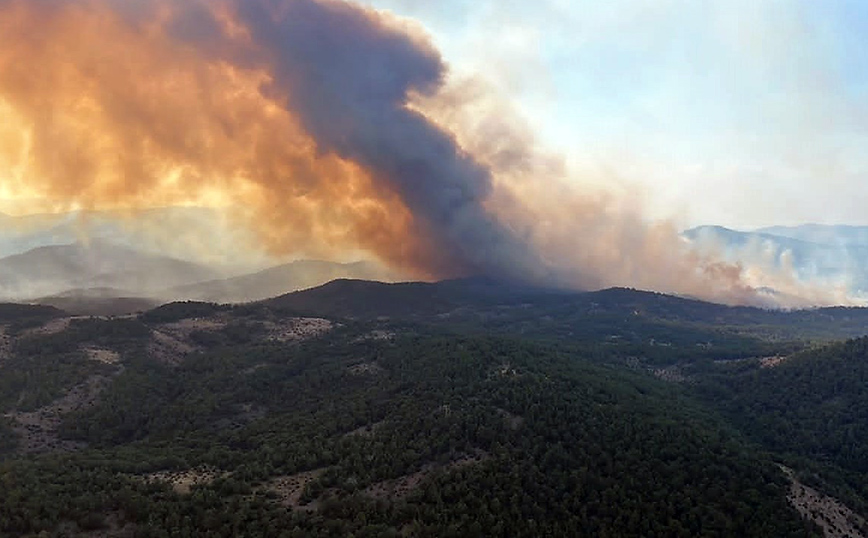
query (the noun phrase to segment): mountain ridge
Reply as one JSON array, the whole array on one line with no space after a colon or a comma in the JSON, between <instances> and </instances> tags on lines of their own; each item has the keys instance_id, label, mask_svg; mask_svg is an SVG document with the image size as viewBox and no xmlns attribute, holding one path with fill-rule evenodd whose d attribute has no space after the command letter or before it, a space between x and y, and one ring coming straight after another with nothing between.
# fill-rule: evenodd
<instances>
[{"instance_id":1,"label":"mountain ridge","mask_svg":"<svg viewBox=\"0 0 868 538\"><path fill-rule=\"evenodd\" d=\"M167 256L155 255L101 241L87 242L78 242L69 244L41 246L20 254L13 255L0 259L0 295L10 298L27 299L58 294L77 288L116 288L132 290L136 293L155 293L172 284L190 283L215 277L219 273L201 265Z\"/></svg>"},{"instance_id":2,"label":"mountain ridge","mask_svg":"<svg viewBox=\"0 0 868 538\"><path fill-rule=\"evenodd\" d=\"M388 272L369 262L362 261L346 263L341 263L319 260L298 260L267 268L260 271L228 278L205 281L172 288L166 293L180 300L184 299L217 302L247 302L267 299L298 290L313 287L338 278L351 278L368 280L390 276Z\"/></svg>"}]
</instances>

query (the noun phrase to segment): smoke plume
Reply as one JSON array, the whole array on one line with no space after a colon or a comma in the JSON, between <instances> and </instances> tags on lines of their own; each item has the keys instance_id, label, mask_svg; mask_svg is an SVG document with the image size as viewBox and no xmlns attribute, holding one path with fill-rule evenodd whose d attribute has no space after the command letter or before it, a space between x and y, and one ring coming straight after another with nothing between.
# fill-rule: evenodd
<instances>
[{"instance_id":1,"label":"smoke plume","mask_svg":"<svg viewBox=\"0 0 868 538\"><path fill-rule=\"evenodd\" d=\"M740 267L694 253L668 223L647 223L634 195L583 188L556 159L541 154L530 135L475 85L447 84L447 66L420 29L390 15L338 0L0 0L0 193L41 201L41 209L111 209L193 204L229 206L272 253L327 257L343 251L364 251L413 277L436 278L478 274L576 288L634 286L734 303L767 304L775 301L755 291L764 278L773 278L777 289L811 303L825 301L781 275L748 276Z\"/></svg>"}]
</instances>

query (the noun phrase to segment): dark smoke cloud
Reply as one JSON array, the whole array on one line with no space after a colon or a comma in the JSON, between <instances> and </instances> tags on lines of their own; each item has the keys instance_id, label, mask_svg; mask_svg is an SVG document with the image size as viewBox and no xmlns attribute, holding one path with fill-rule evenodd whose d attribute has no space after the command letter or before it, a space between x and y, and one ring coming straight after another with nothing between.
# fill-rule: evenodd
<instances>
[{"instance_id":1,"label":"dark smoke cloud","mask_svg":"<svg viewBox=\"0 0 868 538\"><path fill-rule=\"evenodd\" d=\"M486 273L525 278L541 265L527 248L519 243L484 210L482 204L492 191L491 172L460 149L453 137L437 127L419 113L406 107L411 93L432 94L441 87L446 69L438 53L422 40L388 26L374 14L344 3L298 0L281 4L284 10L268 9L264 2L241 2L239 16L248 24L256 44L266 53L274 68L276 92L285 93L290 109L297 111L306 131L312 135L321 151L332 152L362 165L388 187L398 193L413 213L436 240L441 256L438 272Z\"/></svg>"},{"instance_id":2,"label":"dark smoke cloud","mask_svg":"<svg viewBox=\"0 0 868 538\"><path fill-rule=\"evenodd\" d=\"M575 287L635 285L731 302L760 302L737 266L718 263L688 252L670 226L648 226L639 213L608 197L578 193L574 183L541 165L531 137L507 122L489 122L488 143L458 135L439 119L461 113L466 96L445 91L446 65L426 37L394 17L339 0L0 0L0 112L7 108L19 124L7 132L0 128L0 165L14 163L28 173L23 182L65 207L185 202L204 191L219 191L246 209L250 225L274 251L322 254L343 250L365 250L412 275L436 278L478 274ZM14 138L19 129L29 132L29 146Z\"/></svg>"}]
</instances>

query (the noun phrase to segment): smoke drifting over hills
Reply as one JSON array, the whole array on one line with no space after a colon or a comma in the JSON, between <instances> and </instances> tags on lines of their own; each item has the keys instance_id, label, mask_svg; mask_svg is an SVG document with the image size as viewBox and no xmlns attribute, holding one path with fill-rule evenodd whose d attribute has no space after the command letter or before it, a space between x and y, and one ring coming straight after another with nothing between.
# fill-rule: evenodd
<instances>
[{"instance_id":1,"label":"smoke drifting over hills","mask_svg":"<svg viewBox=\"0 0 868 538\"><path fill-rule=\"evenodd\" d=\"M228 206L272 253L329 258L346 251L365 252L415 278L437 278L477 274L576 288L633 286L739 304L821 304L843 300L804 287L784 274L747 273L738 266L695 254L669 224L647 224L636 196L588 190L556 162L538 151L531 136L505 118L490 96L476 88L447 84L447 66L420 29L405 20L338 0L0 0L0 194L41 201L32 210L106 209L198 204ZM782 294L765 298L755 289L765 284Z\"/></svg>"}]
</instances>

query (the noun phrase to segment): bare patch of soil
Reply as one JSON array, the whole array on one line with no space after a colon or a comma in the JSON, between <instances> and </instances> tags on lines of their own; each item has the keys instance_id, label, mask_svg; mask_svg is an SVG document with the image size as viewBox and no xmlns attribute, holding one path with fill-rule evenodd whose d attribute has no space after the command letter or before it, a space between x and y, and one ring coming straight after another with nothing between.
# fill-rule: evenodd
<instances>
[{"instance_id":1,"label":"bare patch of soil","mask_svg":"<svg viewBox=\"0 0 868 538\"><path fill-rule=\"evenodd\" d=\"M782 364L788 357L776 356L770 356L768 357L761 357L759 360L761 368L773 368L778 366Z\"/></svg>"},{"instance_id":2,"label":"bare patch of soil","mask_svg":"<svg viewBox=\"0 0 868 538\"><path fill-rule=\"evenodd\" d=\"M177 471L160 471L141 476L141 478L148 482L168 482L176 493L184 495L189 494L193 486L209 484L217 479L228 475L229 473L205 466L192 469Z\"/></svg>"},{"instance_id":3,"label":"bare patch of soil","mask_svg":"<svg viewBox=\"0 0 868 538\"><path fill-rule=\"evenodd\" d=\"M277 494L280 504L294 509L311 510L315 510L317 504L311 503L304 505L300 505L300 500L306 486L325 472L327 468L322 468L291 475L279 476L272 479L265 485L264 489Z\"/></svg>"},{"instance_id":4,"label":"bare patch of soil","mask_svg":"<svg viewBox=\"0 0 868 538\"><path fill-rule=\"evenodd\" d=\"M24 331L24 336L53 335L64 331L69 327L70 323L73 319L82 319L81 315L74 317L66 317L53 319L41 326Z\"/></svg>"},{"instance_id":5,"label":"bare patch of soil","mask_svg":"<svg viewBox=\"0 0 868 538\"><path fill-rule=\"evenodd\" d=\"M223 329L228 322L224 315L204 318L190 318L170 323L161 324L156 328L152 329L151 338L147 346L147 352L150 357L159 362L170 365L177 365L183 362L184 358L193 353L202 349L192 341L191 334L197 331L208 330L216 331Z\"/></svg>"},{"instance_id":6,"label":"bare patch of soil","mask_svg":"<svg viewBox=\"0 0 868 538\"><path fill-rule=\"evenodd\" d=\"M381 421L375 423L362 426L344 434L344 437L361 437L368 438L373 436L376 432L386 421Z\"/></svg>"},{"instance_id":7,"label":"bare patch of soil","mask_svg":"<svg viewBox=\"0 0 868 538\"><path fill-rule=\"evenodd\" d=\"M152 336L148 346L148 354L156 360L165 364L176 365L180 363L189 355L204 350L202 346L196 343L192 337L194 333L201 331L219 332L229 324L231 318L221 314L213 317L189 318L175 322L162 324L152 330ZM318 318L290 318L279 322L269 321L263 323L265 329L264 340L283 342L299 341L323 335L334 327L331 321Z\"/></svg>"},{"instance_id":8,"label":"bare patch of soil","mask_svg":"<svg viewBox=\"0 0 868 538\"><path fill-rule=\"evenodd\" d=\"M383 368L375 362L363 362L348 367L347 370L350 374L358 376L367 375L378 375L384 372Z\"/></svg>"},{"instance_id":9,"label":"bare patch of soil","mask_svg":"<svg viewBox=\"0 0 868 538\"><path fill-rule=\"evenodd\" d=\"M670 366L665 368L658 368L651 370L654 376L661 380L673 383L685 383L688 379L682 372L681 368L678 366Z\"/></svg>"},{"instance_id":10,"label":"bare patch of soil","mask_svg":"<svg viewBox=\"0 0 868 538\"><path fill-rule=\"evenodd\" d=\"M304 340L321 336L333 329L333 323L328 320L320 318L289 318L278 322L269 321L265 322L266 334L266 339L279 342L288 342Z\"/></svg>"},{"instance_id":11,"label":"bare patch of soil","mask_svg":"<svg viewBox=\"0 0 868 538\"><path fill-rule=\"evenodd\" d=\"M808 519L820 526L826 538L865 538L865 534L859 530L866 528L866 520L835 499L799 482L792 470L783 466L779 466L790 480L791 484L787 499L805 519Z\"/></svg>"},{"instance_id":12,"label":"bare patch of soil","mask_svg":"<svg viewBox=\"0 0 868 538\"><path fill-rule=\"evenodd\" d=\"M204 317L188 318L173 322L160 325L160 329L164 332L182 340L189 340L192 333L200 331L219 331L225 328L230 322L230 318L224 314L219 314L209 317Z\"/></svg>"},{"instance_id":13,"label":"bare patch of soil","mask_svg":"<svg viewBox=\"0 0 868 538\"><path fill-rule=\"evenodd\" d=\"M378 329L369 332L356 338L355 342L370 341L384 341L393 340L396 335L393 331L380 330Z\"/></svg>"},{"instance_id":14,"label":"bare patch of soil","mask_svg":"<svg viewBox=\"0 0 868 538\"><path fill-rule=\"evenodd\" d=\"M26 454L53 451L70 451L79 449L85 446L83 443L58 439L57 432L58 428L65 415L71 412L87 409L95 404L101 391L107 386L110 378L102 375L94 375L82 383L73 387L62 397L48 405L34 411L26 412L10 412L3 415L13 421L13 429L20 438L19 451Z\"/></svg>"},{"instance_id":15,"label":"bare patch of soil","mask_svg":"<svg viewBox=\"0 0 868 538\"><path fill-rule=\"evenodd\" d=\"M161 330L152 330L151 341L148 343L147 350L149 356L162 363L172 365L176 365L182 362L183 358L197 350L194 346L189 343L182 340L173 335Z\"/></svg>"},{"instance_id":16,"label":"bare patch of soil","mask_svg":"<svg viewBox=\"0 0 868 538\"><path fill-rule=\"evenodd\" d=\"M120 355L115 351L108 349L90 346L82 348L88 359L110 365L116 364L120 362Z\"/></svg>"},{"instance_id":17,"label":"bare patch of soil","mask_svg":"<svg viewBox=\"0 0 868 538\"><path fill-rule=\"evenodd\" d=\"M364 494L379 499L402 499L410 494L427 478L435 473L446 472L466 466L480 463L490 458L490 454L481 450L477 450L473 453L463 455L445 465L437 464L428 464L422 467L419 471L400 477L376 483L364 489Z\"/></svg>"}]
</instances>

